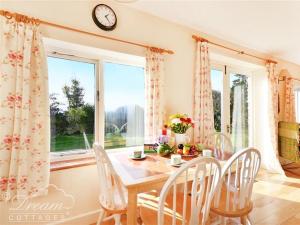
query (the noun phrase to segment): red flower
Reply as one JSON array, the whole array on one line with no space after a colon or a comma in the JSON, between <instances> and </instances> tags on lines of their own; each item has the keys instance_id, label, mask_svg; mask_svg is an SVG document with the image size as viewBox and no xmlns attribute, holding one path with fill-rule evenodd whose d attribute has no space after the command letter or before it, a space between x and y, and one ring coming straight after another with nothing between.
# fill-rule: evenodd
<instances>
[{"instance_id":1,"label":"red flower","mask_svg":"<svg viewBox=\"0 0 300 225\"><path fill-rule=\"evenodd\" d=\"M20 137L21 136L17 135L15 137L14 135L13 141L17 143L20 141Z\"/></svg>"},{"instance_id":2,"label":"red flower","mask_svg":"<svg viewBox=\"0 0 300 225\"><path fill-rule=\"evenodd\" d=\"M6 135L4 139L3 140L4 143L7 144L11 144L13 140L12 136Z\"/></svg>"},{"instance_id":3,"label":"red flower","mask_svg":"<svg viewBox=\"0 0 300 225\"><path fill-rule=\"evenodd\" d=\"M16 178L15 177L11 177L9 180L9 183L15 183L16 182Z\"/></svg>"},{"instance_id":4,"label":"red flower","mask_svg":"<svg viewBox=\"0 0 300 225\"><path fill-rule=\"evenodd\" d=\"M188 118L186 119L187 123L191 123L191 118Z\"/></svg>"},{"instance_id":5,"label":"red flower","mask_svg":"<svg viewBox=\"0 0 300 225\"><path fill-rule=\"evenodd\" d=\"M7 178L3 178L1 179L0 180L0 184L5 184L9 181L8 180Z\"/></svg>"},{"instance_id":6,"label":"red flower","mask_svg":"<svg viewBox=\"0 0 300 225\"><path fill-rule=\"evenodd\" d=\"M11 102L15 101L15 96L13 95L9 95L8 97L7 95L7 100Z\"/></svg>"}]
</instances>

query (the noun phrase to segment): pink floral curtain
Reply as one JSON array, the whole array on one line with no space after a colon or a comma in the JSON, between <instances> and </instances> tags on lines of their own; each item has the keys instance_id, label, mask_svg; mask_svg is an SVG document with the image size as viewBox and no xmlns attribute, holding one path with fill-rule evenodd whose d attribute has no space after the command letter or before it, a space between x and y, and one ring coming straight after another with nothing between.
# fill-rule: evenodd
<instances>
[{"instance_id":1,"label":"pink floral curtain","mask_svg":"<svg viewBox=\"0 0 300 225\"><path fill-rule=\"evenodd\" d=\"M0 94L0 196L0 200L7 200L18 199L38 195L45 191L48 186L50 172L49 169L49 157L50 141L48 91L47 69L46 58L44 52L42 40L39 30L39 26L32 22L27 21L23 22L25 18L7 18L4 16L0 16Z\"/></svg>"},{"instance_id":2,"label":"pink floral curtain","mask_svg":"<svg viewBox=\"0 0 300 225\"><path fill-rule=\"evenodd\" d=\"M289 122L294 122L296 121L295 108L295 104L294 87L293 80L287 77L285 81L285 99L284 118L283 120Z\"/></svg>"},{"instance_id":3,"label":"pink floral curtain","mask_svg":"<svg viewBox=\"0 0 300 225\"><path fill-rule=\"evenodd\" d=\"M207 42L202 42L198 41L196 51L196 69L194 79L194 98L193 113L195 122L194 137L194 141L197 143L204 143L212 147L212 141L207 138L215 131L214 126L214 118L213 103L211 83L210 67L209 50Z\"/></svg>"},{"instance_id":4,"label":"pink floral curtain","mask_svg":"<svg viewBox=\"0 0 300 225\"><path fill-rule=\"evenodd\" d=\"M164 75L164 59L162 54L153 51L149 49L146 55L146 64L145 87L146 102L145 123L145 143L154 143L159 135L160 130L163 126L164 113L163 87Z\"/></svg>"},{"instance_id":5,"label":"pink floral curtain","mask_svg":"<svg viewBox=\"0 0 300 225\"><path fill-rule=\"evenodd\" d=\"M262 159L265 166L268 170L279 173L284 174L281 166L279 161L278 144L278 129L279 115L278 111L279 103L279 76L275 72L275 68L276 64L272 63L267 63L268 77L268 103L269 121L270 145L266 145L266 149L262 149L262 155L263 159Z\"/></svg>"}]
</instances>

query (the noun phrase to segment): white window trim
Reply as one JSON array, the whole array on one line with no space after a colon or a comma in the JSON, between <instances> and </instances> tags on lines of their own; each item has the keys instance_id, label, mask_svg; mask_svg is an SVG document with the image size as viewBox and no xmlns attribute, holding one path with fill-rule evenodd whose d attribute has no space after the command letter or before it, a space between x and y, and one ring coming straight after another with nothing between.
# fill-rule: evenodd
<instances>
[{"instance_id":1,"label":"white window trim","mask_svg":"<svg viewBox=\"0 0 300 225\"><path fill-rule=\"evenodd\" d=\"M55 47L55 51L53 50L53 46L46 46L47 57L53 57L70 60L95 64L95 81L96 85L95 90L95 126L94 128L95 142L97 142L104 146L105 134L104 135L105 117L105 111L100 109L104 109L104 81L103 83L104 73L103 69L104 67L104 63L113 63L133 66L145 68L145 60L137 60L119 57L112 57L108 55L102 55L100 56L93 53L88 55L86 52L82 52L83 57L79 56L80 52L77 51L75 56L72 50L68 48L59 48ZM83 157L91 155L92 151L90 150L79 149L77 150L72 150L56 152L50 152L51 160L56 159L61 157L63 161L65 157L75 156L82 155ZM110 151L124 151L132 149L132 147L124 147L126 148L114 149L110 149Z\"/></svg>"}]
</instances>

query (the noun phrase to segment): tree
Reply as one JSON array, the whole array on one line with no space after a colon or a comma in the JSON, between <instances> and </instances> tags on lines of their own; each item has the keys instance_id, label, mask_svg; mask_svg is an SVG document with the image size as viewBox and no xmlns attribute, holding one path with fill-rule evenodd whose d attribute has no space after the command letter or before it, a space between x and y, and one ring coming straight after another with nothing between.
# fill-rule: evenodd
<instances>
[{"instance_id":1,"label":"tree","mask_svg":"<svg viewBox=\"0 0 300 225\"><path fill-rule=\"evenodd\" d=\"M50 108L51 126L51 136L53 137L58 134L64 134L66 131L66 127L68 127L68 122L65 113L61 110L60 106L62 105L58 100L56 96L58 95L55 93L53 93L49 95L50 104Z\"/></svg>"},{"instance_id":2,"label":"tree","mask_svg":"<svg viewBox=\"0 0 300 225\"><path fill-rule=\"evenodd\" d=\"M216 131L220 132L221 130L221 92L213 90L212 92L213 100L214 119L214 126Z\"/></svg>"},{"instance_id":3,"label":"tree","mask_svg":"<svg viewBox=\"0 0 300 225\"><path fill-rule=\"evenodd\" d=\"M84 94L84 90L81 86L80 88L80 82L76 79L72 79L71 82L72 83L71 86L69 86L65 85L63 88L63 92L68 100L69 107L68 105L68 107L69 109L82 107L84 104L84 99L83 101Z\"/></svg>"},{"instance_id":4,"label":"tree","mask_svg":"<svg viewBox=\"0 0 300 225\"><path fill-rule=\"evenodd\" d=\"M59 102L58 101L56 96L58 95L55 93L53 93L49 95L50 107L50 115L53 116L54 116L60 112L61 112L60 108L58 107L62 104Z\"/></svg>"}]
</instances>

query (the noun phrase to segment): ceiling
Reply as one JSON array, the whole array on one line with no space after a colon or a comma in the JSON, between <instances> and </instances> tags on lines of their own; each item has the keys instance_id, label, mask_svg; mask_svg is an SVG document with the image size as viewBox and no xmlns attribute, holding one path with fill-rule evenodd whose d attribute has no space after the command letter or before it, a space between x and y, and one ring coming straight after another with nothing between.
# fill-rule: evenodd
<instances>
[{"instance_id":1,"label":"ceiling","mask_svg":"<svg viewBox=\"0 0 300 225\"><path fill-rule=\"evenodd\" d=\"M250 48L274 57L283 59L300 65L300 2L294 1L227 1L226 0L220 1L182 0L139 0L133 3L129 3L132 7L183 25L189 26L202 32L245 47Z\"/></svg>"}]
</instances>

